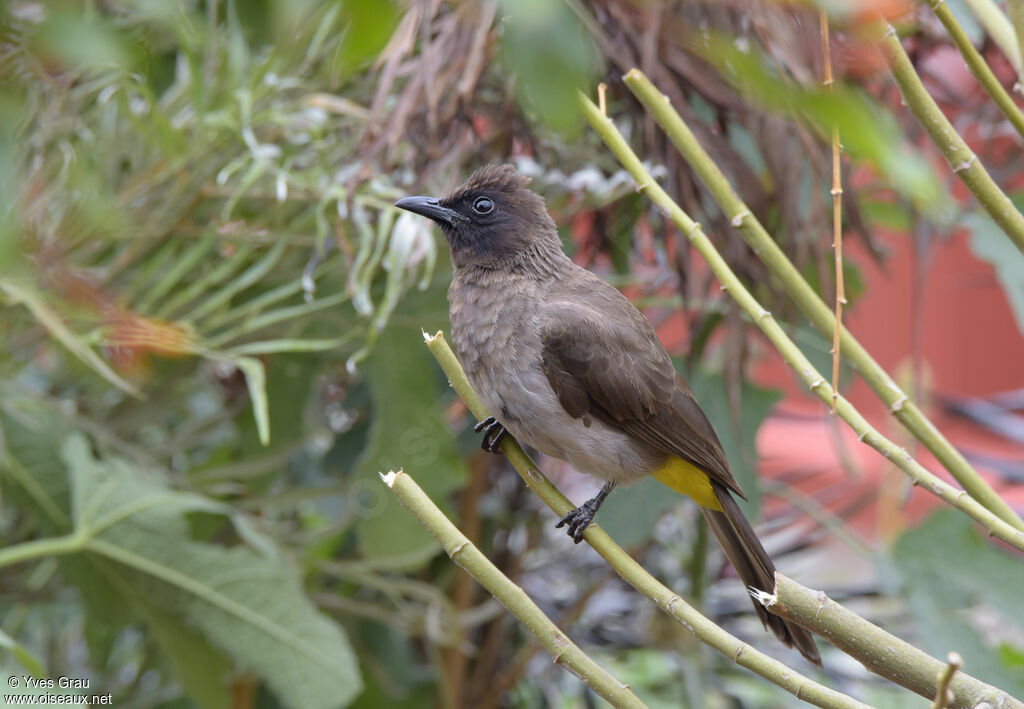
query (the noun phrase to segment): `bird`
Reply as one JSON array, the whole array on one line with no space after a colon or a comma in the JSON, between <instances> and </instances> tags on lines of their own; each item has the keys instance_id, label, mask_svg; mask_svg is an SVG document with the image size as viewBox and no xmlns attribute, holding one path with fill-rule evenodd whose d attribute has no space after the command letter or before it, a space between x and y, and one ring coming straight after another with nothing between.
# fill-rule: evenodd
<instances>
[{"instance_id":1,"label":"bird","mask_svg":"<svg viewBox=\"0 0 1024 709\"><path fill-rule=\"evenodd\" d=\"M601 491L557 521L578 544L612 489L650 476L696 502L736 572L747 588L772 593L775 566L733 496L745 497L730 468L719 439L683 377L678 373L649 320L622 293L566 256L544 199L528 187L529 179L510 165L485 165L444 198L412 196L398 200L394 206L431 219L445 234L454 270L448 294L452 344L468 378L491 415L475 426L483 433L482 448L498 454L505 435L604 481ZM764 626L818 667L822 663L812 635L804 628L768 612L755 599L754 606Z\"/></svg>"}]
</instances>

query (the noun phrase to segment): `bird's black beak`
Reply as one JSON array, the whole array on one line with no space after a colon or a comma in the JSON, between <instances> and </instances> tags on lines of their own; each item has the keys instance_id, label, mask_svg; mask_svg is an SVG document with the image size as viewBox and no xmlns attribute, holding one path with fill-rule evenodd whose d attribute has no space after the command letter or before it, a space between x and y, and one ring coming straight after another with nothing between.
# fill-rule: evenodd
<instances>
[{"instance_id":1,"label":"bird's black beak","mask_svg":"<svg viewBox=\"0 0 1024 709\"><path fill-rule=\"evenodd\" d=\"M396 207L427 217L438 223L454 227L460 221L464 220L463 216L454 210L441 205L437 198L418 196L402 198L395 203Z\"/></svg>"}]
</instances>

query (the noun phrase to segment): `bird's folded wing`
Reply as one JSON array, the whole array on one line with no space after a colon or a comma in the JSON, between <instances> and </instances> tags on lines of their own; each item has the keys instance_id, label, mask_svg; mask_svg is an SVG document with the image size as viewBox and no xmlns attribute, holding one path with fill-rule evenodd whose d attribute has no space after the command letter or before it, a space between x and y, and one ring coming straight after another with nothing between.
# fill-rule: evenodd
<instances>
[{"instance_id":1,"label":"bird's folded wing","mask_svg":"<svg viewBox=\"0 0 1024 709\"><path fill-rule=\"evenodd\" d=\"M608 290L600 293L599 310L574 302L549 302L541 333L543 366L549 382L566 412L575 418L592 416L607 424L621 429L659 450L686 460L705 472L714 480L742 496L742 491L731 473L720 443L710 423L696 402L690 389L676 371L648 320L615 290L607 285Z\"/></svg>"}]
</instances>

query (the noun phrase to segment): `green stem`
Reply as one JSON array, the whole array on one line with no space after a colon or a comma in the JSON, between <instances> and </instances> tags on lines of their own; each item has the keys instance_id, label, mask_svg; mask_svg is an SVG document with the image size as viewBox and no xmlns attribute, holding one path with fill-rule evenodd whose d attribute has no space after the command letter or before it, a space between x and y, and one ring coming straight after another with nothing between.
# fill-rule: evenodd
<instances>
[{"instance_id":1,"label":"green stem","mask_svg":"<svg viewBox=\"0 0 1024 709\"><path fill-rule=\"evenodd\" d=\"M908 107L944 156L955 174L975 196L986 211L1022 252L1024 252L1024 217L990 176L977 157L949 121L926 89L908 57L894 28L890 25L885 25L886 30L881 41L882 48L887 57L891 72Z\"/></svg>"},{"instance_id":2,"label":"green stem","mask_svg":"<svg viewBox=\"0 0 1024 709\"><path fill-rule=\"evenodd\" d=\"M946 664L876 626L819 592L803 586L777 572L775 595L763 597L766 608L821 635L872 671L928 699L935 697L939 688L939 677L946 668ZM1024 709L1024 702L1015 699L1006 692L959 671L948 683L955 699L947 706L958 709L987 706L1005 709Z\"/></svg>"},{"instance_id":3,"label":"green stem","mask_svg":"<svg viewBox=\"0 0 1024 709\"><path fill-rule=\"evenodd\" d=\"M437 540L455 563L466 571L500 602L541 642L554 658L555 662L562 665L615 707L640 708L647 707L632 692L627 685L620 682L606 672L563 633L544 613L522 589L502 573L444 514L409 475L401 471L381 475L382 479L400 501Z\"/></svg>"},{"instance_id":4,"label":"green stem","mask_svg":"<svg viewBox=\"0 0 1024 709\"><path fill-rule=\"evenodd\" d=\"M788 294L823 336L831 339L836 323L834 312L813 289L740 197L665 96L640 71L634 69L624 77L625 83L655 119L706 186L727 217L762 261L780 281ZM917 406L844 326L840 335L840 350L889 409L914 436L926 446L972 497L1005 522L1024 532L1024 523L981 477L954 446L942 435Z\"/></svg>"},{"instance_id":5,"label":"green stem","mask_svg":"<svg viewBox=\"0 0 1024 709\"><path fill-rule=\"evenodd\" d=\"M580 99L583 113L621 163L632 175L641 189L688 238L709 265L722 285L773 344L787 363L817 396L831 407L833 400L833 390L767 310L761 306L732 271L696 222L683 211L648 173L609 118L601 113L591 101L581 94ZM962 490L957 489L930 473L905 450L883 436L842 396L837 396L835 405L836 413L858 434L859 438L907 473L913 481L969 515L978 522L991 534L1024 552L1024 531L1017 529L998 517Z\"/></svg>"},{"instance_id":6,"label":"green stem","mask_svg":"<svg viewBox=\"0 0 1024 709\"><path fill-rule=\"evenodd\" d=\"M1024 50L1024 34L1022 34L1024 17L1015 15L1015 11L1024 13L1024 0L1008 0L1009 20L994 0L966 0L966 3L1007 58L1014 69L1018 77L1024 76L1024 66L1022 66L1022 50Z\"/></svg>"},{"instance_id":7,"label":"green stem","mask_svg":"<svg viewBox=\"0 0 1024 709\"><path fill-rule=\"evenodd\" d=\"M867 707L853 698L818 683L734 637L701 614L683 598L659 582L627 553L597 524L591 523L584 532L584 539L604 558L620 577L655 603L657 607L676 620L700 640L738 664L749 669L807 702L817 706L841 709ZM560 517L574 508L571 502L553 485L513 439L506 437L501 444L502 451L520 474L527 486L535 493ZM488 417L488 411L472 388L459 362L441 333L432 336L426 336L427 346L445 372L453 388L478 420Z\"/></svg>"},{"instance_id":8,"label":"green stem","mask_svg":"<svg viewBox=\"0 0 1024 709\"><path fill-rule=\"evenodd\" d=\"M8 547L0 550L0 568L39 558L69 554L81 551L89 540L81 534L73 533L65 536L35 540Z\"/></svg>"},{"instance_id":9,"label":"green stem","mask_svg":"<svg viewBox=\"0 0 1024 709\"><path fill-rule=\"evenodd\" d=\"M1009 94L1004 88L982 56L974 46L957 20L949 6L942 0L929 0L932 9L944 26L971 71L1019 134L1024 138L1024 115Z\"/></svg>"}]
</instances>

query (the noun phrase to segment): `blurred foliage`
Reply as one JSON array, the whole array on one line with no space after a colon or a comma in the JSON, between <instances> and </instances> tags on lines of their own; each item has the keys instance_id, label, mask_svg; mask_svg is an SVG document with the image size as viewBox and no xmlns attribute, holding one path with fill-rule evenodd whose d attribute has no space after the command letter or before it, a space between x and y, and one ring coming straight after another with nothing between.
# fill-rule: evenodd
<instances>
[{"instance_id":1,"label":"blurred foliage","mask_svg":"<svg viewBox=\"0 0 1024 709\"><path fill-rule=\"evenodd\" d=\"M1007 238L987 214L975 213L963 216L961 223L970 233L970 245L972 253L978 258L991 264L999 284L1006 295L1020 332L1024 334L1024 255Z\"/></svg>"},{"instance_id":2,"label":"blurred foliage","mask_svg":"<svg viewBox=\"0 0 1024 709\"><path fill-rule=\"evenodd\" d=\"M747 48L741 49L726 37L710 37L699 49L738 90L743 96L766 110L807 119L820 136L829 136L832 125L838 129L844 152L871 165L908 199L937 219L949 219L947 196L930 166L923 156L906 145L896 120L884 107L867 95L847 85L807 88L794 83L772 69L772 63L768 57Z\"/></svg>"},{"instance_id":3,"label":"blurred foliage","mask_svg":"<svg viewBox=\"0 0 1024 709\"><path fill-rule=\"evenodd\" d=\"M943 657L954 649L966 659L964 671L1005 690L1013 696L1024 696L1024 598L1019 592L1024 574L1018 559L986 542L970 522L948 508L935 513L922 525L904 534L896 541L884 563L884 578L899 585L908 598L908 608L925 650L937 657Z\"/></svg>"},{"instance_id":4,"label":"blurred foliage","mask_svg":"<svg viewBox=\"0 0 1024 709\"><path fill-rule=\"evenodd\" d=\"M593 85L597 60L584 30L565 3L545 0L502 0L501 11L506 15L501 43L503 65L518 81L517 94L528 109L534 109L542 120L553 129L578 135L584 125L576 103L577 90L586 90Z\"/></svg>"},{"instance_id":5,"label":"blurred foliage","mask_svg":"<svg viewBox=\"0 0 1024 709\"><path fill-rule=\"evenodd\" d=\"M13 0L0 6L0 227L0 535L0 670L10 675L85 677L120 705L173 707L586 706L592 699L580 682L553 665L494 602L482 595L380 486L377 471L405 466L458 523L568 631L652 706L780 706L788 696L710 652L623 586L592 553L571 546L500 458L481 453L468 420L422 343L421 331L446 327L447 258L427 223L390 206L408 192L444 193L479 163L513 160L547 199L573 257L619 284L659 324L683 304L690 383L718 431L756 517L763 503L754 472L754 437L777 396L743 381L752 349L732 301L578 121L573 91L607 80L610 111L688 210L710 227L728 260L781 319L791 312L775 285L617 80L636 64L668 92L743 196L818 290L829 289L827 149L817 133L836 114L853 120L849 146L861 174L846 190L848 226L874 259L881 255L871 227L911 223L936 190L878 92L853 80L831 99L816 87L813 12L758 2L746 8L694 2L530 2L141 0L94 2ZM770 643L690 508L652 485L623 490L602 510L602 522L671 587L690 588L708 613L748 640ZM770 514L766 537L776 559L803 558L792 511ZM1021 645L1007 640L997 660L1012 668ZM732 38L716 55L699 38ZM828 344L811 338L801 344L825 357ZM857 264L847 261L847 283L857 284Z\"/></svg>"}]
</instances>

